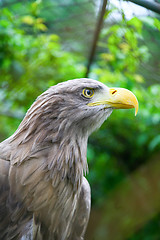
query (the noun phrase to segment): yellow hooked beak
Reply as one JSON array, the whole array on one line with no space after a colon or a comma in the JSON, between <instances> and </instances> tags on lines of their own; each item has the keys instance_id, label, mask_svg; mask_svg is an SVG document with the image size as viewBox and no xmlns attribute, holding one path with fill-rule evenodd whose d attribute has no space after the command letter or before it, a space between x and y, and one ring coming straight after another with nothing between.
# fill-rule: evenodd
<instances>
[{"instance_id":1,"label":"yellow hooked beak","mask_svg":"<svg viewBox=\"0 0 160 240\"><path fill-rule=\"evenodd\" d=\"M94 98L94 102L91 102L87 105L91 106L102 105L106 105L106 108L113 107L111 108L120 109L126 109L135 108L135 116L137 115L138 109L138 101L135 95L130 91L126 89L122 88L107 88L109 89L109 93L108 91L106 96L106 94L100 95L102 96L97 96L95 100ZM96 100L98 101L95 101Z\"/></svg>"}]
</instances>

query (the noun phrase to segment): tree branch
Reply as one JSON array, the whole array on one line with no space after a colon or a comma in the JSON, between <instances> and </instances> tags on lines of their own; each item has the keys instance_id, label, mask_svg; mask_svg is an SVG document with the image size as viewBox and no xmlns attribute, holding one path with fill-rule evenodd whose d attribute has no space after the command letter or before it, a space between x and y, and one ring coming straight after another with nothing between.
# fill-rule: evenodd
<instances>
[{"instance_id":1,"label":"tree branch","mask_svg":"<svg viewBox=\"0 0 160 240\"><path fill-rule=\"evenodd\" d=\"M156 2L152 2L148 0L126 0L132 2L143 7L155 12L159 14L160 14L160 4Z\"/></svg>"},{"instance_id":2,"label":"tree branch","mask_svg":"<svg viewBox=\"0 0 160 240\"><path fill-rule=\"evenodd\" d=\"M96 49L97 43L99 37L103 22L104 15L105 13L108 0L103 0L102 7L100 12L99 17L95 31L93 39L93 41L90 52L88 60L87 69L86 74L85 72L85 77L88 77L90 71L91 65L93 61Z\"/></svg>"}]
</instances>

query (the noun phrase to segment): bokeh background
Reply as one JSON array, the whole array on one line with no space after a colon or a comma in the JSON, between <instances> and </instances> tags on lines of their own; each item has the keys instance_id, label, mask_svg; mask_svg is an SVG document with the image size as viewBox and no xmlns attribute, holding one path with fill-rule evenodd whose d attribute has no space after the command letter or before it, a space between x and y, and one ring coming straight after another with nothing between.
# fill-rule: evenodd
<instances>
[{"instance_id":1,"label":"bokeh background","mask_svg":"<svg viewBox=\"0 0 160 240\"><path fill-rule=\"evenodd\" d=\"M50 86L63 81L75 78L88 77L99 80L109 86L124 87L133 91L139 100L139 110L138 115L134 117L134 110L115 110L101 128L90 137L88 147L88 162L90 171L87 177L92 189L92 207L91 216L85 240L160 240L160 14L160 1L148 0L134 1L112 0L108 1L102 0L36 0L0 0L0 141L10 136L17 128L25 113L37 96ZM144 7L135 4L132 2L140 2ZM147 8L153 7L152 11L145 7L148 2Z\"/></svg>"}]
</instances>

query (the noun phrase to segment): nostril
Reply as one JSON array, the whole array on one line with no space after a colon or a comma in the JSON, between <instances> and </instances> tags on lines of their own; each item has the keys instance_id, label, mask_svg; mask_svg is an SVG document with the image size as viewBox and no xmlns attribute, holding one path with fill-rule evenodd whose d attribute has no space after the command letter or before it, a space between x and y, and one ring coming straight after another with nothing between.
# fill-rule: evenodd
<instances>
[{"instance_id":1,"label":"nostril","mask_svg":"<svg viewBox=\"0 0 160 240\"><path fill-rule=\"evenodd\" d=\"M116 90L115 89L112 93L112 95L116 93L118 91Z\"/></svg>"}]
</instances>

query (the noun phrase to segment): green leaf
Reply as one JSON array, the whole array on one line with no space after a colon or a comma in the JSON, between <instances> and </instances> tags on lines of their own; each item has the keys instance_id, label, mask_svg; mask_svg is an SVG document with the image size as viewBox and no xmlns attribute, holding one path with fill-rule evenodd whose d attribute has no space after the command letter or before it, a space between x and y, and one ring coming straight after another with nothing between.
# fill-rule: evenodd
<instances>
[{"instance_id":1,"label":"green leaf","mask_svg":"<svg viewBox=\"0 0 160 240\"><path fill-rule=\"evenodd\" d=\"M27 15L29 16L23 16L21 19L22 23L24 23L30 25L34 25L35 21L35 19L31 16Z\"/></svg>"},{"instance_id":2,"label":"green leaf","mask_svg":"<svg viewBox=\"0 0 160 240\"><path fill-rule=\"evenodd\" d=\"M154 20L154 24L156 28L160 31L160 19L159 21L156 17Z\"/></svg>"},{"instance_id":3,"label":"green leaf","mask_svg":"<svg viewBox=\"0 0 160 240\"><path fill-rule=\"evenodd\" d=\"M142 28L142 24L143 25L141 20L136 17L133 17L132 19L127 22L130 26L134 26L136 31L141 32Z\"/></svg>"}]
</instances>

